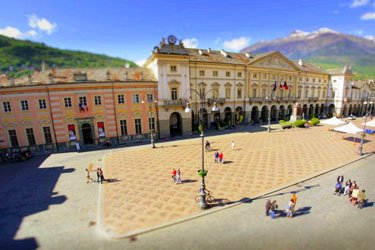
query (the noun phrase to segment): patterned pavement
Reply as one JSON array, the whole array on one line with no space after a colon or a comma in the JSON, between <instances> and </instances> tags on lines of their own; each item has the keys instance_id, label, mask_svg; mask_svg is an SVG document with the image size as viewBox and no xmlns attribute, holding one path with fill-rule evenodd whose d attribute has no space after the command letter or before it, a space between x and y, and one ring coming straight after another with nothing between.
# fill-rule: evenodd
<instances>
[{"instance_id":1,"label":"patterned pavement","mask_svg":"<svg viewBox=\"0 0 375 250\"><path fill-rule=\"evenodd\" d=\"M108 153L103 160L104 177L113 181L103 184L101 192L99 220L99 226L101 231L112 237L119 237L175 221L201 213L198 205L194 200L200 186L200 178L197 174L197 170L201 168L201 139L191 139L182 141L163 143L158 143L156 149L146 148L136 148ZM260 193L290 184L357 159L358 144L347 138L352 136L328 131L333 127L325 126L319 126L307 129L274 130L270 133L264 132L245 132L206 137L211 143L211 148L224 152L225 165L214 163L213 151L205 154L205 168L209 171L206 180L206 187L211 191L217 202L212 206L220 206L253 197ZM374 135L367 135L363 153L375 151ZM172 168L181 170L183 183L174 185L171 175ZM235 150L231 149L231 140L235 140ZM357 126L361 127L361 119L354 122Z\"/></svg>"}]
</instances>

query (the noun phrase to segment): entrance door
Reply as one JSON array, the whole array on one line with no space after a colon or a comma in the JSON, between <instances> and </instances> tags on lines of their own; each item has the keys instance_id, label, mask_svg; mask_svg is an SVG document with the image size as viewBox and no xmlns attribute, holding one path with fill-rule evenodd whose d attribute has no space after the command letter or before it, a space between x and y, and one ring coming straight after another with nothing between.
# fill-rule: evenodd
<instances>
[{"instance_id":1,"label":"entrance door","mask_svg":"<svg viewBox=\"0 0 375 250\"><path fill-rule=\"evenodd\" d=\"M182 134L182 122L181 115L179 113L175 112L171 114L170 119L170 133L172 137L175 136L181 136Z\"/></svg>"},{"instance_id":2,"label":"entrance door","mask_svg":"<svg viewBox=\"0 0 375 250\"><path fill-rule=\"evenodd\" d=\"M90 125L91 124L85 123L82 125L82 129L83 143L86 144L93 144L94 142L93 138L92 129Z\"/></svg>"}]
</instances>

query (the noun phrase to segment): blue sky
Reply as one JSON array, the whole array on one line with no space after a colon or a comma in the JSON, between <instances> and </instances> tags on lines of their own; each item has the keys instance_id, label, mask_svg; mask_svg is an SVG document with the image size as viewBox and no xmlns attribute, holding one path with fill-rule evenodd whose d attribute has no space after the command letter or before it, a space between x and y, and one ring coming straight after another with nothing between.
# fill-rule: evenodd
<instances>
[{"instance_id":1,"label":"blue sky","mask_svg":"<svg viewBox=\"0 0 375 250\"><path fill-rule=\"evenodd\" d=\"M194 47L218 49L223 48L230 51L237 51L245 46L264 40L268 40L286 36L295 29L311 32L324 27L344 33L354 34L372 39L375 37L375 0L290 0L286 1L242 0L221 1L215 0L146 1L110 0L105 1L89 0L46 0L42 1L20 0L0 0L0 34L42 42L51 46L65 49L82 50L130 59L136 61L143 60L149 56L153 47L159 43L161 38L173 34L179 39L184 39L188 45Z\"/></svg>"}]
</instances>

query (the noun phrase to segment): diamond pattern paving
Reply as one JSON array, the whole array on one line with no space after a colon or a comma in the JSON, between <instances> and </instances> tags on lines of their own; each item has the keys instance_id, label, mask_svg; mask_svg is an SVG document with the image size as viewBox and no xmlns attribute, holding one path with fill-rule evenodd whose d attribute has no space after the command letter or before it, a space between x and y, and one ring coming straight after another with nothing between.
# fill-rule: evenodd
<instances>
[{"instance_id":1,"label":"diamond pattern paving","mask_svg":"<svg viewBox=\"0 0 375 250\"><path fill-rule=\"evenodd\" d=\"M194 139L175 142L157 144L157 149L145 148L133 148L107 154L103 163L105 178L119 180L103 184L101 210L102 230L113 236L117 236L174 221L200 212L199 206L194 200L200 186L200 178L197 174L197 170L201 168L201 139ZM224 153L224 159L227 163L223 165L214 163L213 151L205 153L205 166L208 171L206 185L218 202L227 204L245 198L254 196L267 190L297 181L303 178L357 159L358 143L343 139L343 135L328 130L327 125L305 129L276 130L271 133L263 132L245 132L209 137L212 149L218 149ZM171 175L172 168L181 169L183 184L174 184ZM375 151L373 136L369 135L365 138L370 141L364 144L364 152L370 152ZM231 149L231 140L235 141L235 150ZM355 121L358 126L362 121Z\"/></svg>"}]
</instances>

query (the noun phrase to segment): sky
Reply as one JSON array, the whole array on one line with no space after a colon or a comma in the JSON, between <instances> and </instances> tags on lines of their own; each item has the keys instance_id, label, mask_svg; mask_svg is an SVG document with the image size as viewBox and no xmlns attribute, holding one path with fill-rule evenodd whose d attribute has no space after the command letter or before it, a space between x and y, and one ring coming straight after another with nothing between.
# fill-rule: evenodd
<instances>
[{"instance_id":1,"label":"sky","mask_svg":"<svg viewBox=\"0 0 375 250\"><path fill-rule=\"evenodd\" d=\"M50 46L64 49L81 50L129 59L139 63L149 57L154 46L158 45L162 37L166 38L171 34L182 40L187 47L222 49L230 51L238 51L245 47L260 41L269 40L286 36L295 30L301 30L307 32L312 32L321 28L328 28L343 33L357 35L375 41L375 0L290 0L286 1L278 0L193 0L189 1L183 0L156 1L144 0L108 0L104 1L92 0L43 0L38 1L28 0L0 0L0 34L16 38L42 42Z\"/></svg>"}]
</instances>

